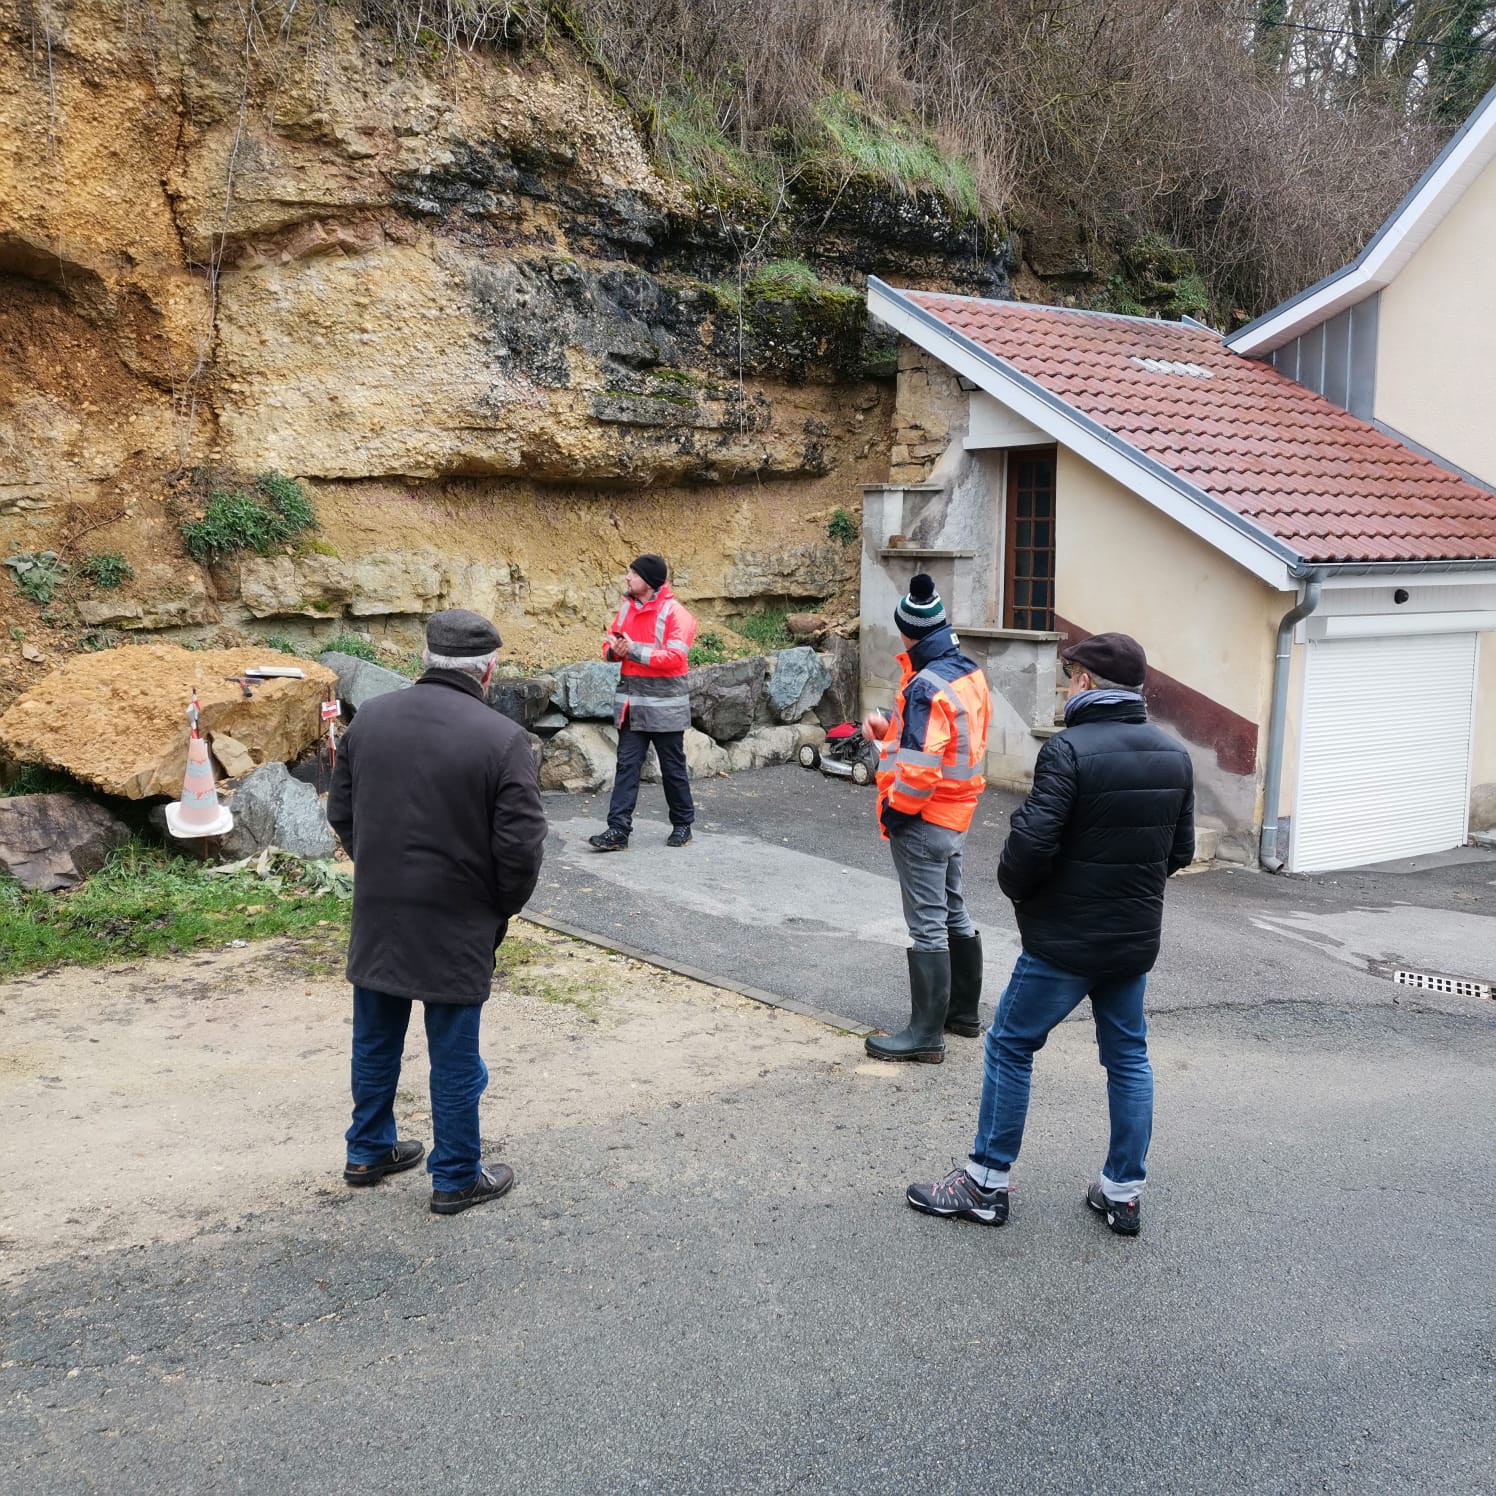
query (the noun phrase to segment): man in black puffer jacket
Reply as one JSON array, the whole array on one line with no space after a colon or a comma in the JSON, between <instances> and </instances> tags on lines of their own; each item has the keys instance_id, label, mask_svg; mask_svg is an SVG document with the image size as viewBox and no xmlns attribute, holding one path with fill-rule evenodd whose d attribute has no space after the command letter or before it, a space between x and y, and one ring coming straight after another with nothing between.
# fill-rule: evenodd
<instances>
[{"instance_id":1,"label":"man in black puffer jacket","mask_svg":"<svg viewBox=\"0 0 1496 1496\"><path fill-rule=\"evenodd\" d=\"M1101 1060L1108 1073L1110 1148L1098 1181L1088 1185L1086 1200L1118 1235L1136 1235L1152 1121L1153 1081L1147 1053L1143 1002L1147 976L1159 954L1165 880L1193 860L1193 765L1182 744L1148 723L1141 691L1147 665L1142 647L1125 634L1094 635L1060 655L1069 684L1064 731L1047 741L1037 759L1032 792L1014 816L999 868L999 884L1013 902L1023 948L986 1038L978 1130L969 1162L935 1184L909 1186L907 1202L924 1213L1001 1225L1007 1219L1009 1172L1022 1144L1034 1055L1055 1027L1087 996L1091 997Z\"/></svg>"}]
</instances>

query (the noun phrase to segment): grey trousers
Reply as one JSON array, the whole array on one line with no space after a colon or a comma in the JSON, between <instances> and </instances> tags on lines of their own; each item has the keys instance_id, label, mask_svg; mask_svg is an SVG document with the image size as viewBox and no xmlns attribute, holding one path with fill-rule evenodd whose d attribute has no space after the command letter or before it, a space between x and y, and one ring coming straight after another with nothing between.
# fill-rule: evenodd
<instances>
[{"instance_id":1,"label":"grey trousers","mask_svg":"<svg viewBox=\"0 0 1496 1496\"><path fill-rule=\"evenodd\" d=\"M950 936L969 937L976 932L965 907L962 888L962 856L965 834L920 819L890 834L890 845L899 881L904 914L913 947L916 951L947 951Z\"/></svg>"}]
</instances>

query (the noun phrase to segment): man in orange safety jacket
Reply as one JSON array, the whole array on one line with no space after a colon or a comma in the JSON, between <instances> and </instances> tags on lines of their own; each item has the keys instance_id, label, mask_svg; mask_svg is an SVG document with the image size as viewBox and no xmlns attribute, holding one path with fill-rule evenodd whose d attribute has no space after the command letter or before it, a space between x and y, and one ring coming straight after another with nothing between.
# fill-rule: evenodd
<instances>
[{"instance_id":1,"label":"man in orange safety jacket","mask_svg":"<svg viewBox=\"0 0 1496 1496\"><path fill-rule=\"evenodd\" d=\"M667 582L667 565L659 555L644 554L637 557L625 575L625 595L602 646L603 658L622 662L614 711L619 734L616 775L609 808L607 829L588 839L595 851L623 850L628 844L643 762L651 742L656 747L672 829L665 845L679 849L690 843L694 809L684 753L684 732L690 725L690 702L687 681L688 651L696 631L696 620L675 598Z\"/></svg>"},{"instance_id":2,"label":"man in orange safety jacket","mask_svg":"<svg viewBox=\"0 0 1496 1496\"><path fill-rule=\"evenodd\" d=\"M870 713L863 723L864 736L879 745L878 813L883 835L890 843L912 946L908 953L912 1013L907 1027L892 1036L871 1036L864 1042L868 1053L878 1059L942 1063L945 1030L972 1039L980 1034L981 941L962 900L962 854L965 836L984 785L984 762L992 701L981 667L961 652L931 576L918 574L895 610L895 622L907 650L898 657L903 677L891 720L881 712Z\"/></svg>"}]
</instances>

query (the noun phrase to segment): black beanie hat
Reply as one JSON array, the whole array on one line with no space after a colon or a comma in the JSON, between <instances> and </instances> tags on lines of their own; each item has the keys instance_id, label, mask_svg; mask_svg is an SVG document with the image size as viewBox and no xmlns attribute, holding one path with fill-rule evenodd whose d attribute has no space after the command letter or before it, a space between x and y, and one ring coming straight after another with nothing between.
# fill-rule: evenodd
<instances>
[{"instance_id":1,"label":"black beanie hat","mask_svg":"<svg viewBox=\"0 0 1496 1496\"><path fill-rule=\"evenodd\" d=\"M646 553L638 556L631 564L631 569L647 583L651 589L658 590L667 580L667 567L663 558L656 554Z\"/></svg>"},{"instance_id":2,"label":"black beanie hat","mask_svg":"<svg viewBox=\"0 0 1496 1496\"><path fill-rule=\"evenodd\" d=\"M933 578L922 573L911 578L908 592L899 602L894 615L896 628L901 635L912 640L922 639L948 622L943 603L935 589Z\"/></svg>"}]
</instances>

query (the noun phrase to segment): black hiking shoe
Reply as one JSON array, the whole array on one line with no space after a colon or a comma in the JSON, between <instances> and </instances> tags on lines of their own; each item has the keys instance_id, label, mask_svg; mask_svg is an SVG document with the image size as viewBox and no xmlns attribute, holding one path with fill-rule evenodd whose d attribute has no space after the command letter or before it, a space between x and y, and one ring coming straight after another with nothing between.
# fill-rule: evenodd
<instances>
[{"instance_id":1,"label":"black hiking shoe","mask_svg":"<svg viewBox=\"0 0 1496 1496\"><path fill-rule=\"evenodd\" d=\"M511 1189L515 1181L514 1172L506 1165L498 1163L490 1166L482 1166L477 1180L465 1189L454 1191L432 1190L430 1212L445 1215L452 1215L488 1201L499 1199Z\"/></svg>"},{"instance_id":2,"label":"black hiking shoe","mask_svg":"<svg viewBox=\"0 0 1496 1496\"><path fill-rule=\"evenodd\" d=\"M668 848L679 848L688 845L692 840L690 826L678 826L673 828L665 844Z\"/></svg>"},{"instance_id":3,"label":"black hiking shoe","mask_svg":"<svg viewBox=\"0 0 1496 1496\"><path fill-rule=\"evenodd\" d=\"M588 838L588 844L595 850L601 852L608 852L626 849L629 841L628 835L617 831L610 827L601 833Z\"/></svg>"},{"instance_id":4,"label":"black hiking shoe","mask_svg":"<svg viewBox=\"0 0 1496 1496\"><path fill-rule=\"evenodd\" d=\"M1099 1182L1088 1185L1085 1202L1092 1209L1104 1215L1108 1226L1116 1235L1135 1236L1140 1233L1140 1204L1136 1199L1130 1202L1118 1202L1106 1198Z\"/></svg>"},{"instance_id":5,"label":"black hiking shoe","mask_svg":"<svg viewBox=\"0 0 1496 1496\"><path fill-rule=\"evenodd\" d=\"M343 1175L346 1183L355 1187L374 1185L388 1175L404 1171L414 1167L424 1156L424 1146L421 1142L410 1140L397 1141L390 1154L375 1163L364 1165L346 1163Z\"/></svg>"},{"instance_id":6,"label":"black hiking shoe","mask_svg":"<svg viewBox=\"0 0 1496 1496\"><path fill-rule=\"evenodd\" d=\"M907 1203L916 1210L938 1217L962 1219L992 1226L1002 1226L1008 1218L1009 1192L1006 1188L984 1190L978 1186L962 1165L957 1165L943 1180L929 1185L911 1184L906 1193Z\"/></svg>"}]
</instances>

